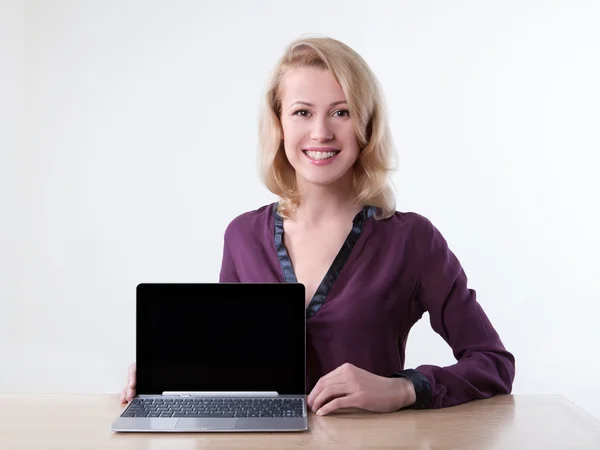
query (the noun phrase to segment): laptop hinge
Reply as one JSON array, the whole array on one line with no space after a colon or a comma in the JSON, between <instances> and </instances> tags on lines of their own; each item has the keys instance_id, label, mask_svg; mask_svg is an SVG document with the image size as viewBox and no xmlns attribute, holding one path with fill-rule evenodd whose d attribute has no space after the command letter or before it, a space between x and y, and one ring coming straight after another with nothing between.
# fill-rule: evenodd
<instances>
[{"instance_id":1,"label":"laptop hinge","mask_svg":"<svg viewBox=\"0 0 600 450\"><path fill-rule=\"evenodd\" d=\"M165 391L161 394L164 396L171 396L190 397L194 396L205 397L275 397L279 396L278 392L274 391L265 391L245 392L227 391L223 392L207 391Z\"/></svg>"}]
</instances>

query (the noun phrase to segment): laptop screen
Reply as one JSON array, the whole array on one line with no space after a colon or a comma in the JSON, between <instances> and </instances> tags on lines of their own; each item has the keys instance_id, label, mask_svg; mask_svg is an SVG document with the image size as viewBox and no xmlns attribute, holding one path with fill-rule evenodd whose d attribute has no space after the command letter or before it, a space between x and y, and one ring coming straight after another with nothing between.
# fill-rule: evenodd
<instances>
[{"instance_id":1,"label":"laptop screen","mask_svg":"<svg viewBox=\"0 0 600 450\"><path fill-rule=\"evenodd\" d=\"M305 293L303 284L285 283L143 284L137 286L136 338L137 395L159 395L166 391L275 391L282 395L303 395L305 391Z\"/></svg>"}]
</instances>

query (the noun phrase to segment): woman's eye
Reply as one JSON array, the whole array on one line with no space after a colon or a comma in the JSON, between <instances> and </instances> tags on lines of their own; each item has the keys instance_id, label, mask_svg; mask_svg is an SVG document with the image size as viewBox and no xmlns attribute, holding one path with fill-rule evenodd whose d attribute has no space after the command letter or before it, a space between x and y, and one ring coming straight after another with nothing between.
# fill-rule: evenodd
<instances>
[{"instance_id":1,"label":"woman's eye","mask_svg":"<svg viewBox=\"0 0 600 450\"><path fill-rule=\"evenodd\" d=\"M349 116L349 111L347 110L339 110L333 113L339 117L344 117Z\"/></svg>"},{"instance_id":2,"label":"woman's eye","mask_svg":"<svg viewBox=\"0 0 600 450\"><path fill-rule=\"evenodd\" d=\"M304 117L308 116L309 112L305 110L301 110L297 111L293 114L299 116Z\"/></svg>"}]
</instances>

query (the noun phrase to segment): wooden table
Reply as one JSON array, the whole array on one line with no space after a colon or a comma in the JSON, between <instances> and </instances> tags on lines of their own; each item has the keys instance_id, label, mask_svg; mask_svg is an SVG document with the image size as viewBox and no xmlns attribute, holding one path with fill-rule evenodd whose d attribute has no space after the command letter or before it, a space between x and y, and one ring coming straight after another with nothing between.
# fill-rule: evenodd
<instances>
[{"instance_id":1,"label":"wooden table","mask_svg":"<svg viewBox=\"0 0 600 450\"><path fill-rule=\"evenodd\" d=\"M386 449L386 448L483 450L488 449L534 450L541 449L600 449L600 420L596 419L560 395L534 395L502 396L441 410L417 411L405 411L389 414L380 414L352 411L321 417L309 414L309 432L291 433L188 433L182 434L112 433L108 428L123 408L116 395L0 395L0 450L123 449L147 450L208 449L270 449L299 448L307 449L358 448Z\"/></svg>"}]
</instances>

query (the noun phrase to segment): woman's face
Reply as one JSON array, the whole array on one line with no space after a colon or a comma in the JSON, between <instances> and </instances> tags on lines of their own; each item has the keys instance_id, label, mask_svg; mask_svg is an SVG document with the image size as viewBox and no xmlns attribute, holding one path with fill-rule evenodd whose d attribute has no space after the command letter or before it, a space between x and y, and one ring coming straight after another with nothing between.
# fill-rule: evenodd
<instances>
[{"instance_id":1,"label":"woman's face","mask_svg":"<svg viewBox=\"0 0 600 450\"><path fill-rule=\"evenodd\" d=\"M296 174L299 183L303 184L307 183L323 185L331 184L346 175L351 176L351 168L357 159L360 151L342 88L328 70L307 67L288 70L281 83L281 111L280 118L283 130L285 153Z\"/></svg>"}]
</instances>

